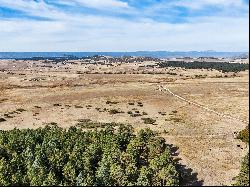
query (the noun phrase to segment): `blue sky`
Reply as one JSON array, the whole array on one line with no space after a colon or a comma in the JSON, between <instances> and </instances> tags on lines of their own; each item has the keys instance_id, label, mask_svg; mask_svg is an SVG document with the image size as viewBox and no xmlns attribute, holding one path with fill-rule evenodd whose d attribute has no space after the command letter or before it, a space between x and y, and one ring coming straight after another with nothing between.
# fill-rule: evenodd
<instances>
[{"instance_id":1,"label":"blue sky","mask_svg":"<svg viewBox=\"0 0 250 187\"><path fill-rule=\"evenodd\" d=\"M0 0L0 51L123 51L156 50L184 51L199 50L236 51L249 51L249 0Z\"/></svg>"}]
</instances>

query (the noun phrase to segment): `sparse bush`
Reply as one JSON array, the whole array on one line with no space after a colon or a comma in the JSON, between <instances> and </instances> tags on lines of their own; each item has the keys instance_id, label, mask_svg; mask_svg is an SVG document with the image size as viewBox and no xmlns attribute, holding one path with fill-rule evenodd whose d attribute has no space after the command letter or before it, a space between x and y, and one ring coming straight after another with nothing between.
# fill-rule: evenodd
<instances>
[{"instance_id":1,"label":"sparse bush","mask_svg":"<svg viewBox=\"0 0 250 187\"><path fill-rule=\"evenodd\" d=\"M117 109L111 109L110 111L109 109L109 114L113 114L124 113L124 112Z\"/></svg>"},{"instance_id":2,"label":"sparse bush","mask_svg":"<svg viewBox=\"0 0 250 187\"><path fill-rule=\"evenodd\" d=\"M238 139L242 140L242 141L247 143L248 141L249 143L249 127L247 126L244 130L240 131L237 137Z\"/></svg>"},{"instance_id":3,"label":"sparse bush","mask_svg":"<svg viewBox=\"0 0 250 187\"><path fill-rule=\"evenodd\" d=\"M21 112L27 111L26 110L22 108L18 108L17 110L16 108L16 111Z\"/></svg>"},{"instance_id":4,"label":"sparse bush","mask_svg":"<svg viewBox=\"0 0 250 187\"><path fill-rule=\"evenodd\" d=\"M94 108L99 112L103 112L100 110L102 109L98 107Z\"/></svg>"},{"instance_id":5,"label":"sparse bush","mask_svg":"<svg viewBox=\"0 0 250 187\"><path fill-rule=\"evenodd\" d=\"M177 75L177 73L169 72L167 72L167 74L172 75Z\"/></svg>"},{"instance_id":6,"label":"sparse bush","mask_svg":"<svg viewBox=\"0 0 250 187\"><path fill-rule=\"evenodd\" d=\"M60 104L53 104L53 106L63 106Z\"/></svg>"},{"instance_id":7,"label":"sparse bush","mask_svg":"<svg viewBox=\"0 0 250 187\"><path fill-rule=\"evenodd\" d=\"M178 117L172 117L169 119L175 122L175 123L182 122L183 122L183 119L182 119Z\"/></svg>"},{"instance_id":8,"label":"sparse bush","mask_svg":"<svg viewBox=\"0 0 250 187\"><path fill-rule=\"evenodd\" d=\"M79 105L75 105L75 108L83 108L83 107Z\"/></svg>"},{"instance_id":9,"label":"sparse bush","mask_svg":"<svg viewBox=\"0 0 250 187\"><path fill-rule=\"evenodd\" d=\"M169 132L168 131L164 129L163 132L164 134L168 134Z\"/></svg>"},{"instance_id":10,"label":"sparse bush","mask_svg":"<svg viewBox=\"0 0 250 187\"><path fill-rule=\"evenodd\" d=\"M126 112L129 114L133 114L133 112L131 111Z\"/></svg>"},{"instance_id":11,"label":"sparse bush","mask_svg":"<svg viewBox=\"0 0 250 187\"><path fill-rule=\"evenodd\" d=\"M129 115L132 117L136 117L143 116L141 114L137 113Z\"/></svg>"},{"instance_id":12,"label":"sparse bush","mask_svg":"<svg viewBox=\"0 0 250 187\"><path fill-rule=\"evenodd\" d=\"M146 124L153 124L157 121L151 118L141 118L144 122Z\"/></svg>"},{"instance_id":13,"label":"sparse bush","mask_svg":"<svg viewBox=\"0 0 250 187\"><path fill-rule=\"evenodd\" d=\"M163 116L167 115L166 114L166 112L157 112Z\"/></svg>"},{"instance_id":14,"label":"sparse bush","mask_svg":"<svg viewBox=\"0 0 250 187\"><path fill-rule=\"evenodd\" d=\"M0 118L0 122L3 122L7 120L3 118Z\"/></svg>"},{"instance_id":15,"label":"sparse bush","mask_svg":"<svg viewBox=\"0 0 250 187\"><path fill-rule=\"evenodd\" d=\"M92 105L86 105L87 110L88 109L92 108Z\"/></svg>"},{"instance_id":16,"label":"sparse bush","mask_svg":"<svg viewBox=\"0 0 250 187\"><path fill-rule=\"evenodd\" d=\"M174 114L176 114L178 112L175 110L171 112Z\"/></svg>"},{"instance_id":17,"label":"sparse bush","mask_svg":"<svg viewBox=\"0 0 250 187\"><path fill-rule=\"evenodd\" d=\"M106 104L118 104L120 102L112 101L107 101Z\"/></svg>"},{"instance_id":18,"label":"sparse bush","mask_svg":"<svg viewBox=\"0 0 250 187\"><path fill-rule=\"evenodd\" d=\"M51 123L47 123L46 125L55 126L58 124L55 122L49 122Z\"/></svg>"},{"instance_id":19,"label":"sparse bush","mask_svg":"<svg viewBox=\"0 0 250 187\"><path fill-rule=\"evenodd\" d=\"M9 116L11 115L7 113L3 115L5 116L3 117L9 118L13 118L13 116Z\"/></svg>"}]
</instances>

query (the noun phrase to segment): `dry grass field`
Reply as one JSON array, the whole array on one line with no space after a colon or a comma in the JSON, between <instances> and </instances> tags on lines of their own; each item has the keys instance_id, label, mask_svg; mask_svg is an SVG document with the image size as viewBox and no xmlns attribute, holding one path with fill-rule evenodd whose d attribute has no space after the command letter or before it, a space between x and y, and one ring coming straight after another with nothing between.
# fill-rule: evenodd
<instances>
[{"instance_id":1,"label":"dry grass field","mask_svg":"<svg viewBox=\"0 0 250 187\"><path fill-rule=\"evenodd\" d=\"M94 64L83 64L79 61L62 65L53 64L49 67L44 67L42 61L33 62L27 61L0 60L0 130L6 130L17 128L35 128L42 127L49 123L56 123L60 126L66 128L75 125L80 121L89 119L94 122L112 122L130 124L137 130L148 127L156 131L170 143L178 147L180 162L192 169L193 173L197 173L198 180L203 182L203 185L232 185L232 179L239 173L241 158L248 152L248 147L235 137L236 133L245 128L248 122L249 102L248 71L236 73L224 73L214 70L198 70L175 68L158 69L154 67L148 67L144 65L154 65L155 62L122 63L110 65ZM188 103L164 91L158 89L159 84L169 89L174 93L186 99L200 104L218 112L231 116L240 120L220 116ZM148 72L164 72L164 74L153 74Z\"/></svg>"}]
</instances>

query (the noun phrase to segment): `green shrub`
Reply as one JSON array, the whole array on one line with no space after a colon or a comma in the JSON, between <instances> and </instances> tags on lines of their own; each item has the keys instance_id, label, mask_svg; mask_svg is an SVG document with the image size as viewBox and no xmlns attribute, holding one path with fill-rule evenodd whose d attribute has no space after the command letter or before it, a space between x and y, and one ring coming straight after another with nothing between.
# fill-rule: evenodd
<instances>
[{"instance_id":1,"label":"green shrub","mask_svg":"<svg viewBox=\"0 0 250 187\"><path fill-rule=\"evenodd\" d=\"M118 104L120 102L111 101L107 101L106 104Z\"/></svg>"},{"instance_id":2,"label":"green shrub","mask_svg":"<svg viewBox=\"0 0 250 187\"><path fill-rule=\"evenodd\" d=\"M124 112L117 109L111 109L110 111L109 109L109 114L113 114L124 113Z\"/></svg>"},{"instance_id":3,"label":"green shrub","mask_svg":"<svg viewBox=\"0 0 250 187\"><path fill-rule=\"evenodd\" d=\"M180 122L184 122L182 121L184 120L178 117L170 117L170 119L169 120L174 122L176 123Z\"/></svg>"},{"instance_id":4,"label":"green shrub","mask_svg":"<svg viewBox=\"0 0 250 187\"><path fill-rule=\"evenodd\" d=\"M75 104L75 108L84 108L82 106L76 105Z\"/></svg>"},{"instance_id":5,"label":"green shrub","mask_svg":"<svg viewBox=\"0 0 250 187\"><path fill-rule=\"evenodd\" d=\"M144 122L146 124L153 124L157 121L151 118L141 118Z\"/></svg>"},{"instance_id":6,"label":"green shrub","mask_svg":"<svg viewBox=\"0 0 250 187\"><path fill-rule=\"evenodd\" d=\"M163 116L167 115L166 114L166 112L157 112Z\"/></svg>"},{"instance_id":7,"label":"green shrub","mask_svg":"<svg viewBox=\"0 0 250 187\"><path fill-rule=\"evenodd\" d=\"M246 127L244 130L240 131L237 137L239 139L243 141L244 142L249 142L249 127Z\"/></svg>"}]
</instances>

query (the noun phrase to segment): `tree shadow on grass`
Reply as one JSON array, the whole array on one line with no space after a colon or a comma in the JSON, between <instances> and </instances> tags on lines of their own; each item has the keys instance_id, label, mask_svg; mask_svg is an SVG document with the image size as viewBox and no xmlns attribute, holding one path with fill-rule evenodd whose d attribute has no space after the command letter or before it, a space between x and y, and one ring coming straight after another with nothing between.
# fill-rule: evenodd
<instances>
[{"instance_id":1,"label":"tree shadow on grass","mask_svg":"<svg viewBox=\"0 0 250 187\"><path fill-rule=\"evenodd\" d=\"M198 173L194 172L193 169L189 168L185 165L184 165L179 162L182 159L178 158L175 158L175 159L177 163L177 170L180 174L180 186L202 186L204 181L202 180L198 180ZM177 157L179 155L178 150L179 148L173 145L174 144L169 144L171 145L168 145L172 156Z\"/></svg>"}]
</instances>

